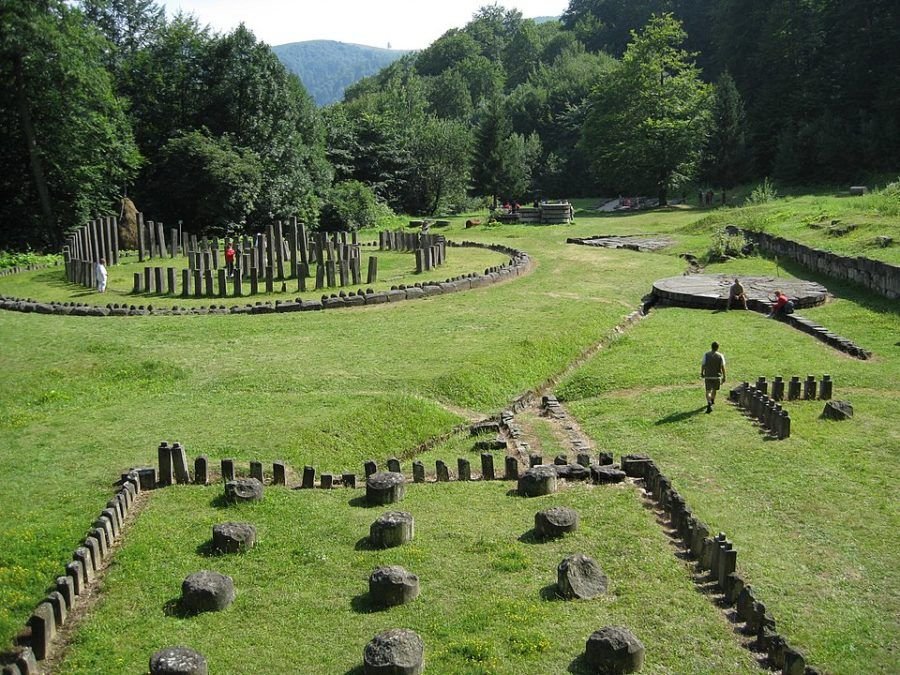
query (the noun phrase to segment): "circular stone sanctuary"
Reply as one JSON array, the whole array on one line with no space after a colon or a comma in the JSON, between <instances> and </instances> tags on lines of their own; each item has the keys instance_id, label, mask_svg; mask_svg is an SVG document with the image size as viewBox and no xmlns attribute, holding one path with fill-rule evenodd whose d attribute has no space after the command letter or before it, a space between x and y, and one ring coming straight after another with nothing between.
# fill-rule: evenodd
<instances>
[{"instance_id":1,"label":"circular stone sanctuary","mask_svg":"<svg viewBox=\"0 0 900 675\"><path fill-rule=\"evenodd\" d=\"M747 296L748 308L757 311L768 311L777 290L781 290L793 301L796 308L807 308L823 304L827 297L827 289L820 284L809 281L783 278L717 274L718 275L691 275L671 277L656 281L653 285L653 295L673 305L697 308L725 308L729 297L729 290L735 278L738 278Z\"/></svg>"}]
</instances>

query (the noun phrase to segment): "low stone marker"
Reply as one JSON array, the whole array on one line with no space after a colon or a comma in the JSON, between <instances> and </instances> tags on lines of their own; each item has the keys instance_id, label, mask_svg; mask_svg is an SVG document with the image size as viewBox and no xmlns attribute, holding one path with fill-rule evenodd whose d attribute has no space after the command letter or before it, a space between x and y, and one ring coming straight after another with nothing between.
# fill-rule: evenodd
<instances>
[{"instance_id":1,"label":"low stone marker","mask_svg":"<svg viewBox=\"0 0 900 675\"><path fill-rule=\"evenodd\" d=\"M405 494L405 479L402 474L393 472L380 472L370 475L366 480L366 498L368 503L374 505L384 505L398 502L402 500Z\"/></svg>"},{"instance_id":2,"label":"low stone marker","mask_svg":"<svg viewBox=\"0 0 900 675\"><path fill-rule=\"evenodd\" d=\"M847 401L833 400L826 403L821 416L826 419L839 420L845 420L853 417L853 406Z\"/></svg>"},{"instance_id":3,"label":"low stone marker","mask_svg":"<svg viewBox=\"0 0 900 675\"><path fill-rule=\"evenodd\" d=\"M407 542L412 540L415 535L415 522L411 513L404 511L389 511L380 515L369 528L369 542L376 548L393 548L397 546L401 546Z\"/></svg>"},{"instance_id":4,"label":"low stone marker","mask_svg":"<svg viewBox=\"0 0 900 675\"><path fill-rule=\"evenodd\" d=\"M364 662L364 675L418 675L424 671L424 644L420 636L412 630L404 629L389 629L378 634L366 645L363 656Z\"/></svg>"},{"instance_id":5,"label":"low stone marker","mask_svg":"<svg viewBox=\"0 0 900 675\"><path fill-rule=\"evenodd\" d=\"M591 476L590 470L584 466L577 464L572 464L567 463L563 464L555 464L558 478L569 481L586 480Z\"/></svg>"},{"instance_id":6,"label":"low stone marker","mask_svg":"<svg viewBox=\"0 0 900 675\"><path fill-rule=\"evenodd\" d=\"M534 517L534 525L535 535L540 539L548 539L560 537L565 533L575 531L579 523L579 517L576 510L563 506L556 506L537 512Z\"/></svg>"},{"instance_id":7,"label":"low stone marker","mask_svg":"<svg viewBox=\"0 0 900 675\"><path fill-rule=\"evenodd\" d=\"M183 610L194 613L224 610L234 601L235 595L233 580L230 576L211 571L204 570L192 574L185 578L182 584L182 590L181 605Z\"/></svg>"},{"instance_id":8,"label":"low stone marker","mask_svg":"<svg viewBox=\"0 0 900 675\"><path fill-rule=\"evenodd\" d=\"M255 546L257 535L255 527L248 523L227 522L213 526L213 548L220 553L231 553L247 551Z\"/></svg>"},{"instance_id":9,"label":"low stone marker","mask_svg":"<svg viewBox=\"0 0 900 675\"><path fill-rule=\"evenodd\" d=\"M262 500L263 494L263 484L258 480L254 478L239 478L225 483L225 496L227 501L231 503L251 502Z\"/></svg>"},{"instance_id":10,"label":"low stone marker","mask_svg":"<svg viewBox=\"0 0 900 675\"><path fill-rule=\"evenodd\" d=\"M573 554L563 559L557 567L557 586L558 592L564 599L589 599L605 593L608 586L608 579L594 559L582 554Z\"/></svg>"},{"instance_id":11,"label":"low stone marker","mask_svg":"<svg viewBox=\"0 0 900 675\"><path fill-rule=\"evenodd\" d=\"M203 655L191 649L179 646L166 648L156 652L150 657L149 670L151 675L208 675L207 661Z\"/></svg>"},{"instance_id":12,"label":"low stone marker","mask_svg":"<svg viewBox=\"0 0 900 675\"><path fill-rule=\"evenodd\" d=\"M530 497L541 496L551 494L557 492L557 473L555 468L551 465L539 465L530 468L525 471L518 480L518 484L517 489L520 496Z\"/></svg>"},{"instance_id":13,"label":"low stone marker","mask_svg":"<svg viewBox=\"0 0 900 675\"><path fill-rule=\"evenodd\" d=\"M626 476L625 472L608 465L593 464L590 468L591 477L594 483L599 484L618 483L623 482Z\"/></svg>"},{"instance_id":14,"label":"low stone marker","mask_svg":"<svg viewBox=\"0 0 900 675\"><path fill-rule=\"evenodd\" d=\"M644 646L626 627L603 627L591 635L586 642L585 659L592 668L601 673L631 673L640 671L642 667L644 658Z\"/></svg>"},{"instance_id":15,"label":"low stone marker","mask_svg":"<svg viewBox=\"0 0 900 675\"><path fill-rule=\"evenodd\" d=\"M419 593L419 578L400 566L393 565L376 568L369 578L369 591L371 602L380 607L387 607L405 604L415 599Z\"/></svg>"}]
</instances>

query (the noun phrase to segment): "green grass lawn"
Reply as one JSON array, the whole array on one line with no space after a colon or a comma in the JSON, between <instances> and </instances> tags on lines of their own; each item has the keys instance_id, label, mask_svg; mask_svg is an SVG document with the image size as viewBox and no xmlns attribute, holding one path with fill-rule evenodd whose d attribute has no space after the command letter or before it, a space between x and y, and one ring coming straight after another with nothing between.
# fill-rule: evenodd
<instances>
[{"instance_id":1,"label":"green grass lawn","mask_svg":"<svg viewBox=\"0 0 900 675\"><path fill-rule=\"evenodd\" d=\"M413 629L424 638L428 673L560 673L575 663L575 672L586 672L579 659L589 633L606 625L627 625L647 648L645 672L756 673L752 656L740 647L728 621L694 587L651 512L640 507L634 486L595 488L579 485L544 498L528 499L508 495L509 482L450 484L411 485L400 508L414 514L416 533L412 543L385 551L366 550L369 525L387 508L354 506L363 490L299 491L270 488L258 506L213 507L222 487L169 489L153 495L105 582L104 600L78 636L60 673L140 673L151 653L165 646L184 643L208 655L211 673L289 672L322 673L361 672L363 647L376 632L397 626ZM179 618L164 609L179 597L182 578L199 569L212 569L234 577L237 598L226 611ZM611 580L608 594L595 600L565 601L551 598L558 562L576 551L594 557ZM367 578L376 566L398 563L420 577L420 596L410 604L377 612L369 605ZM227 520L253 522L259 531L259 546L248 554L207 557L203 551L214 524ZM579 511L580 529L561 539L540 544L529 537L536 510L562 504Z\"/></svg>"},{"instance_id":2,"label":"green grass lawn","mask_svg":"<svg viewBox=\"0 0 900 675\"><path fill-rule=\"evenodd\" d=\"M181 441L192 455L313 465L321 472L360 471L364 460L403 456L407 464L416 445L450 430L467 417L495 413L515 396L558 373L638 306L654 280L683 273L682 251L705 252L714 229L695 209L679 209L604 217L580 210L573 226L506 226L463 230L463 218L454 219L447 237L505 244L528 252L536 262L533 273L496 286L413 302L333 312L248 316L142 317L102 320L0 312L0 472L12 486L1 493L0 640L7 642L20 628L107 499L121 470L154 461L159 440ZM703 520L729 533L739 551L739 565L771 608L790 642L831 673L898 671L898 578L890 563L896 534L900 318L894 305L850 286L823 280L837 299L806 314L875 353L873 361L858 362L795 330L752 314L659 309L569 377L559 391L600 449L653 454ZM315 589L323 573L302 548L320 544L351 573L353 588L366 579L371 554L347 550L341 540L375 519L370 510L346 507L346 493L299 495L274 491L258 512L264 537L260 550L230 562L239 586L238 604L223 616L251 612L240 627L204 627L220 618L174 619L153 608L175 596L182 577L201 561L194 551L221 512L209 507L213 489L190 488L156 494L114 566L108 599L79 635L66 669L88 672L107 654L124 659L122 671L143 667L153 647L185 640L210 651L212 669L222 672L249 648L233 636L252 630L247 642L271 640L271 658L305 653L279 642L310 627L291 608L306 597L324 599ZM787 442L766 442L749 422L720 402L715 415L682 417L700 407L699 358L712 339L719 339L729 360L730 379L831 373L837 395L856 406L855 420L841 425L818 421L821 404L792 403L793 435ZM420 622L435 672L511 672L512 646L506 593L484 592L473 618L458 606L446 628L436 624L442 608L425 602L401 611ZM462 557L444 572L435 561L414 571L456 580L466 564L485 564L464 540L475 521L463 505L502 515L495 537L503 546L523 532L514 500L482 486L438 486L433 514L466 527L448 528L423 560L459 552ZM702 642L685 636L660 613L640 619L623 610L621 621L658 622L647 638L670 646L647 660L652 672L681 672L679 658L698 659L690 672L743 672L743 654L727 667L708 653L722 636L708 601L691 590L680 620L705 621ZM532 657L536 672L565 670L600 623L595 616L557 614L560 603L537 602L525 592L536 613L523 635L546 634L552 646ZM174 582L160 573L147 590L151 611L121 616L121 622L147 621L146 629L110 623L141 573L159 567L155 541L172 529ZM567 236L666 232L677 242L658 255L566 245ZM359 615L348 610L344 587L337 612L354 626L330 670L353 668L384 615ZM663 555L641 578L650 590L689 582L654 524L647 532L647 556ZM291 609L240 591L258 557L267 580L280 579L292 559L301 583L280 589ZM309 508L337 528L339 542L297 536L296 508ZM0 293L52 299L37 274L0 279ZM455 437L422 457L450 463L466 452L478 466L471 438ZM773 262L754 257L711 267L709 271L773 274ZM484 251L450 249L466 271L479 271L503 257ZM618 518L640 525L645 514L630 495ZM557 440L542 419L534 419L533 432L549 449ZM483 583L505 588L504 574L485 573ZM629 555L630 540L613 537L609 543ZM286 542L276 524L286 522L296 535ZM473 643L473 627L486 630L485 644ZM467 267L481 254L499 259ZM459 603L465 596L453 593L439 602ZM32 290L9 291L13 279ZM812 276L791 267L778 274ZM120 630L137 638L117 640Z\"/></svg>"}]
</instances>

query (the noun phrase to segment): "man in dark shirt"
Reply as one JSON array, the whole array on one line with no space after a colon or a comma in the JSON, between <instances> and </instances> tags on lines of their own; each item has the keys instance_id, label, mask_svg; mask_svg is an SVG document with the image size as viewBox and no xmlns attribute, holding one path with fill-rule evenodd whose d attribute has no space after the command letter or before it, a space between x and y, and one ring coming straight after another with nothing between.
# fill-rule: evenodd
<instances>
[{"instance_id":1,"label":"man in dark shirt","mask_svg":"<svg viewBox=\"0 0 900 675\"><path fill-rule=\"evenodd\" d=\"M707 404L706 413L711 413L715 402L716 394L719 389L721 384L725 381L726 372L724 355L719 352L719 344L716 342L712 342L710 351L704 354L701 364L700 376L704 378Z\"/></svg>"}]
</instances>

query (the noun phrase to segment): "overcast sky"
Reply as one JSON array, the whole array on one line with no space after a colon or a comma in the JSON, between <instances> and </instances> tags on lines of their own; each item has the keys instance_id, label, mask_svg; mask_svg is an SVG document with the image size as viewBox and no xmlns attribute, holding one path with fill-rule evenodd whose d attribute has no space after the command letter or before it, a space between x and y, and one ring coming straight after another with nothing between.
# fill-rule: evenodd
<instances>
[{"instance_id":1,"label":"overcast sky","mask_svg":"<svg viewBox=\"0 0 900 675\"><path fill-rule=\"evenodd\" d=\"M422 49L451 28L464 26L479 8L492 3L487 0L177 0L161 0L170 17L180 9L195 16L218 32L225 32L244 22L259 39L273 45L316 39L325 39L383 47L390 46L395 49ZM508 9L519 9L525 18L561 15L568 6L568 0L509 0L500 4Z\"/></svg>"}]
</instances>

